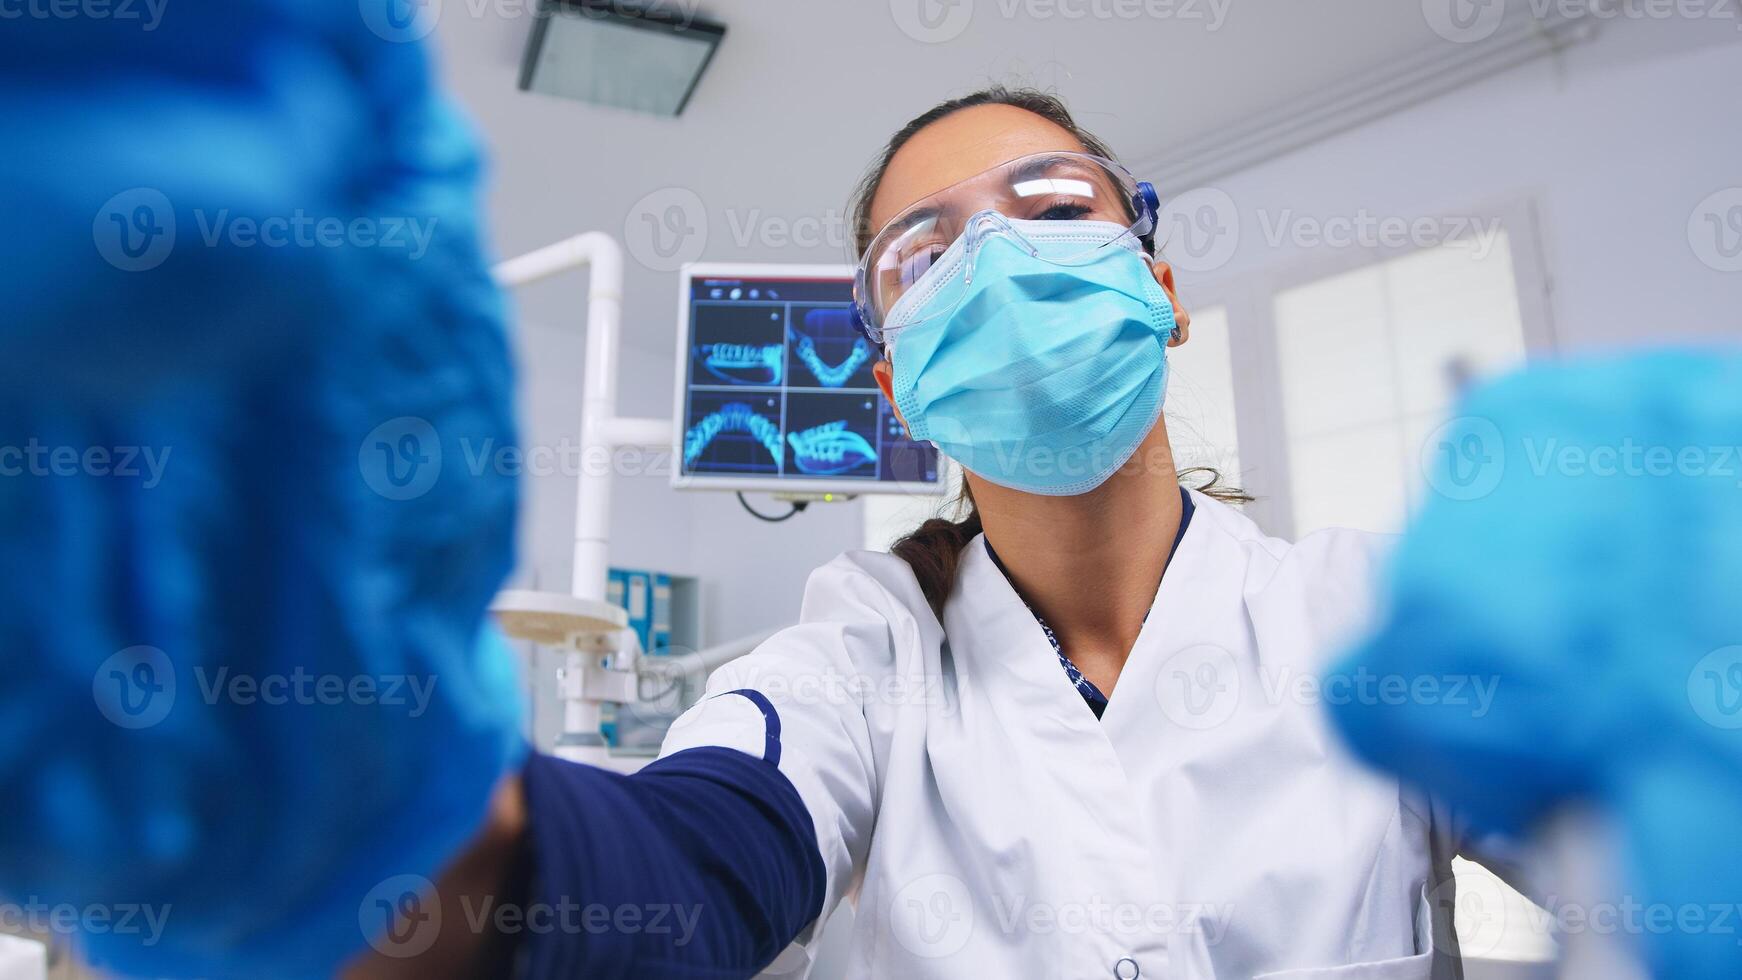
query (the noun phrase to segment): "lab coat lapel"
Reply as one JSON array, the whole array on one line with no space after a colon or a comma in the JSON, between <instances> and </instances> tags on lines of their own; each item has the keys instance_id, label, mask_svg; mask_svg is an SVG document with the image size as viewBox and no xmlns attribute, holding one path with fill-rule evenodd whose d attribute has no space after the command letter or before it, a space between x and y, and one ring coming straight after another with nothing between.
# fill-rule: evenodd
<instances>
[{"instance_id":1,"label":"lab coat lapel","mask_svg":"<svg viewBox=\"0 0 1742 980\"><path fill-rule=\"evenodd\" d=\"M962 557L957 588L946 612L946 632L956 656L969 662L966 680L985 685L990 703L1011 708L1004 719L1006 728L1023 727L1062 746L1060 739L1106 742L1098 720L1070 681L1037 620L986 550L982 535L968 544Z\"/></svg>"},{"instance_id":2,"label":"lab coat lapel","mask_svg":"<svg viewBox=\"0 0 1742 980\"><path fill-rule=\"evenodd\" d=\"M1316 741L1293 730L1295 714L1271 710L1262 660L1247 602L1251 544L1230 534L1222 523L1237 518L1216 502L1195 495L1196 512L1165 573L1155 601L1101 722L1130 777L1147 787L1158 778L1178 786L1206 766L1216 783L1262 779L1270 770L1317 762L1300 756L1314 751ZM1288 748L1285 754L1266 749L1275 739Z\"/></svg>"},{"instance_id":3,"label":"lab coat lapel","mask_svg":"<svg viewBox=\"0 0 1742 980\"><path fill-rule=\"evenodd\" d=\"M1221 710L1208 699L1214 690L1197 692L1205 696L1187 701L1167 686L1188 679L1176 676L1193 657L1177 655L1205 644L1218 650L1240 649L1245 643L1245 617L1239 601L1245 565L1235 542L1218 533L1209 510L1217 504L1194 494L1194 516L1171 556L1147 617L1116 684L1100 722L1115 745L1130 744L1133 733L1152 739L1163 700L1170 700L1169 708L1185 708L1189 725L1192 709Z\"/></svg>"}]
</instances>

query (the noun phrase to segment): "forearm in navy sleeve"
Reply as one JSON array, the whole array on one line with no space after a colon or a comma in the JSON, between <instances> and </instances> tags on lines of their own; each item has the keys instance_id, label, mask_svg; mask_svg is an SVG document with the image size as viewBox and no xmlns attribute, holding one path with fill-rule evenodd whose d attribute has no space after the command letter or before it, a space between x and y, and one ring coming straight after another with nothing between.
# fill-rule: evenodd
<instances>
[{"instance_id":1,"label":"forearm in navy sleeve","mask_svg":"<svg viewBox=\"0 0 1742 980\"><path fill-rule=\"evenodd\" d=\"M629 776L542 756L529 760L523 775L532 838L533 882L523 960L526 976L535 980L624 977L701 978L751 977L769 964L821 911L827 878L810 816L795 788L774 764L730 748L704 747L674 753ZM541 919L550 927L532 928Z\"/></svg>"}]
</instances>

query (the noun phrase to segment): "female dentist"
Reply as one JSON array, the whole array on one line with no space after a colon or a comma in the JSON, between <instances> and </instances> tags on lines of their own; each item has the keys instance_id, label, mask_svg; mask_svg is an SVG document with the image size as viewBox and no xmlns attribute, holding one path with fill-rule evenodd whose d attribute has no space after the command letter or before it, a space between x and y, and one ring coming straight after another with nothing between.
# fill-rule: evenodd
<instances>
[{"instance_id":1,"label":"female dentist","mask_svg":"<svg viewBox=\"0 0 1742 980\"><path fill-rule=\"evenodd\" d=\"M1461 976L1451 917L1451 859L1464 842L1446 814L1347 757L1320 714L1315 678L1367 615L1379 541L1357 532L1321 531L1293 544L1270 538L1213 492L1180 488L1162 412L1170 348L1188 341L1190 319L1156 250L1155 198L1050 96L995 88L937 106L897 132L857 194L858 317L888 354L875 376L914 437L932 441L966 469L966 520L928 522L886 554L851 552L813 573L798 623L711 677L706 698L676 721L657 762L629 778L536 757L502 790L488 827L440 885L445 911L464 896L517 891L531 908L634 910L634 922L529 934L516 951L528 976L750 976L793 941L809 945L843 899L855 903L853 977L1056 977L1425 980ZM356 978L475 973L477 936L445 937L423 956L372 955L352 967ZM503 867L529 868L524 882L503 881Z\"/></svg>"}]
</instances>

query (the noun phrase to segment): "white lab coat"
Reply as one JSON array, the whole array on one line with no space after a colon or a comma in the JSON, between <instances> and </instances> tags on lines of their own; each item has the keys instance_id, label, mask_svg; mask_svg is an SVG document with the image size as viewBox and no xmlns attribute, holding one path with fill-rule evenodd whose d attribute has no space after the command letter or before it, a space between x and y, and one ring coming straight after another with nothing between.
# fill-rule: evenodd
<instances>
[{"instance_id":1,"label":"white lab coat","mask_svg":"<svg viewBox=\"0 0 1742 980\"><path fill-rule=\"evenodd\" d=\"M829 879L824 919L843 897L855 901L854 978L1144 978L1148 980L1439 980L1460 975L1450 917L1452 834L1444 815L1357 764L1336 741L1311 685L1368 613L1381 537L1346 531L1318 532L1293 545L1265 536L1237 510L1194 494L1195 511L1102 719L1096 719L1067 677L1036 621L977 540L968 545L940 626L904 561L883 553L851 552L813 573L799 623L711 677L705 699L674 724L663 752L708 744L766 753L768 720L752 699L718 694L746 688L763 691L779 716L780 766L808 805Z\"/></svg>"}]
</instances>

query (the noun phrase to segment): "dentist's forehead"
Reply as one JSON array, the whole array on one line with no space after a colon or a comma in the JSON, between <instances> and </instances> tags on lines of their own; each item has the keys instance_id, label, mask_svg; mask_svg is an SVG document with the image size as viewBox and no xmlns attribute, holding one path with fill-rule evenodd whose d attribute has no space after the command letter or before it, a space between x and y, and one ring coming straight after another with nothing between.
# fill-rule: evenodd
<instances>
[{"instance_id":1,"label":"dentist's forehead","mask_svg":"<svg viewBox=\"0 0 1742 980\"><path fill-rule=\"evenodd\" d=\"M1087 152L1071 132L1033 113L1008 105L981 105L955 112L919 130L893 157L872 200L869 225L874 232L906 208L932 194L1017 157L1047 151Z\"/></svg>"}]
</instances>

